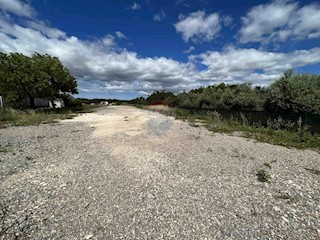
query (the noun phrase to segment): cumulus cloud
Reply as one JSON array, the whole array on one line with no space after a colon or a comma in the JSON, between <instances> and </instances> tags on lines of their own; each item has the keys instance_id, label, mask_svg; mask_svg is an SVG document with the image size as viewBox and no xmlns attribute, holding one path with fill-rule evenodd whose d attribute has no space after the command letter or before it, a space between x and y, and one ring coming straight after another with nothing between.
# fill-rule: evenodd
<instances>
[{"instance_id":1,"label":"cumulus cloud","mask_svg":"<svg viewBox=\"0 0 320 240\"><path fill-rule=\"evenodd\" d=\"M262 81L268 81L263 85L266 85L270 80L278 78L286 69L294 68L308 65L318 63L320 62L320 48L315 48L308 50L299 50L289 53L270 52L249 48L251 49L236 48L232 46L227 48L223 51L209 51L203 54L190 56L190 60L196 62L198 61L202 64L207 67L207 70L201 72L201 77L205 79L223 79L224 81L235 80L240 80L242 81L249 80L256 84ZM261 72L263 73L257 73L257 71Z\"/></svg>"},{"instance_id":2,"label":"cumulus cloud","mask_svg":"<svg viewBox=\"0 0 320 240\"><path fill-rule=\"evenodd\" d=\"M117 32L113 35L107 34L102 38L86 41L70 35L59 29L50 26L44 22L34 19L25 19L15 22L10 18L0 17L0 51L8 53L15 52L31 55L36 52L59 57L63 64L69 68L72 74L76 76L80 84L80 91L95 92L126 92L144 94L150 93L155 90L165 89L176 92L222 82L231 83L249 81L256 85L267 85L278 78L285 69L292 68L320 63L320 47L307 50L298 50L290 53L270 52L254 49L228 47L220 51L209 51L202 54L190 56L188 62L181 62L165 57L140 57L138 53L117 47L117 40L124 37L123 33ZM196 48L191 47L185 52L189 53Z\"/></svg>"},{"instance_id":3,"label":"cumulus cloud","mask_svg":"<svg viewBox=\"0 0 320 240\"><path fill-rule=\"evenodd\" d=\"M157 22L159 22L166 18L166 14L162 9L160 12L154 15L153 20Z\"/></svg>"},{"instance_id":4,"label":"cumulus cloud","mask_svg":"<svg viewBox=\"0 0 320 240\"><path fill-rule=\"evenodd\" d=\"M242 27L239 32L239 37L240 43L259 42L267 42L276 41L283 42L290 38L298 40L311 39L320 38L320 4L313 3L300 7L297 2L286 0L276 0L267 4L255 6L249 11L245 17L242 17Z\"/></svg>"},{"instance_id":5,"label":"cumulus cloud","mask_svg":"<svg viewBox=\"0 0 320 240\"><path fill-rule=\"evenodd\" d=\"M195 48L194 46L190 46L188 50L183 51L183 53L187 54L192 52L196 49Z\"/></svg>"},{"instance_id":6,"label":"cumulus cloud","mask_svg":"<svg viewBox=\"0 0 320 240\"><path fill-rule=\"evenodd\" d=\"M192 13L187 16L181 15L179 17L179 21L174 25L177 32L181 33L183 40L187 42L192 41L196 43L207 41L210 41L217 37L220 31L221 27L219 14L215 13L207 14L203 11L198 11Z\"/></svg>"},{"instance_id":7,"label":"cumulus cloud","mask_svg":"<svg viewBox=\"0 0 320 240\"><path fill-rule=\"evenodd\" d=\"M38 29L11 23L3 19L0 22L0 51L5 52L19 52L31 56L34 52L45 53L58 57L71 71L79 80L84 81L98 80L104 82L105 90L110 89L128 89L143 90L160 89L164 88L173 90L185 88L191 84L195 73L195 69L192 63L182 63L165 57L145 58L138 57L137 53L124 50L116 51L112 48L114 45L114 36L108 35L102 39L93 41L83 41L74 36L61 38L59 34L51 34L50 37ZM63 36L67 35L64 32Z\"/></svg>"},{"instance_id":8,"label":"cumulus cloud","mask_svg":"<svg viewBox=\"0 0 320 240\"><path fill-rule=\"evenodd\" d=\"M1 9L5 12L14 14L21 17L26 17L31 18L35 13L34 9L28 4L18 0L0 0L0 9Z\"/></svg>"},{"instance_id":9,"label":"cumulus cloud","mask_svg":"<svg viewBox=\"0 0 320 240\"><path fill-rule=\"evenodd\" d=\"M46 22L33 20L32 21L28 21L27 24L29 28L40 31L42 34L50 38L66 38L66 33L56 28L51 27L47 26Z\"/></svg>"},{"instance_id":10,"label":"cumulus cloud","mask_svg":"<svg viewBox=\"0 0 320 240\"><path fill-rule=\"evenodd\" d=\"M135 2L133 2L133 4L127 9L136 10L140 10L141 8L141 6Z\"/></svg>"},{"instance_id":11,"label":"cumulus cloud","mask_svg":"<svg viewBox=\"0 0 320 240\"><path fill-rule=\"evenodd\" d=\"M110 48L116 45L115 43L115 39L114 36L110 35L106 35L108 36L105 36L102 40L103 45L108 48Z\"/></svg>"}]
</instances>

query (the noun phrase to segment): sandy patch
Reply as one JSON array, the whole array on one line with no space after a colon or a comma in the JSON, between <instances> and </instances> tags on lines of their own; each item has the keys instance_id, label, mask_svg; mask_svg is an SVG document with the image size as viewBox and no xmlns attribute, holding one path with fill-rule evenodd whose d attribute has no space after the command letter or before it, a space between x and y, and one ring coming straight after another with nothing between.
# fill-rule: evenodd
<instances>
[{"instance_id":1,"label":"sandy patch","mask_svg":"<svg viewBox=\"0 0 320 240\"><path fill-rule=\"evenodd\" d=\"M83 122L91 124L95 129L93 133L93 137L103 137L112 135L117 134L126 134L132 136L138 135L142 133L145 129L145 125L147 121L154 117L151 114L147 115L141 110L130 107L123 106L119 107L120 106L114 107L110 106L106 112L106 109L102 109L95 113L82 114L78 116L73 119L63 120L63 122ZM118 110L120 107L121 111Z\"/></svg>"}]
</instances>

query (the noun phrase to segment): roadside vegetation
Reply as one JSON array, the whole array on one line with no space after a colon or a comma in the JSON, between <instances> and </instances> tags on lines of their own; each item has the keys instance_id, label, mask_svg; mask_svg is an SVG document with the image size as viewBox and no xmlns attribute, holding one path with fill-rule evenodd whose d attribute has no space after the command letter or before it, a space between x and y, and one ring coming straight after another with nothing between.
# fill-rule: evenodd
<instances>
[{"instance_id":1,"label":"roadside vegetation","mask_svg":"<svg viewBox=\"0 0 320 240\"><path fill-rule=\"evenodd\" d=\"M76 116L77 114L93 112L97 106L84 105L82 106L65 108L61 109L36 109L18 110L10 108L6 109L2 111L0 109L0 128L12 126L24 126L44 124L54 123L60 120L66 119L70 119Z\"/></svg>"},{"instance_id":2,"label":"roadside vegetation","mask_svg":"<svg viewBox=\"0 0 320 240\"><path fill-rule=\"evenodd\" d=\"M146 98L140 97L131 101L132 104L145 105L157 105L161 104L179 108L188 109L227 111L260 111L286 113L315 114L320 114L320 75L308 74L295 74L291 69L284 73L282 77L267 88L259 87L253 87L248 83L227 85L223 83L216 85L195 89L188 92L184 92L177 95L166 91L157 91Z\"/></svg>"},{"instance_id":3,"label":"roadside vegetation","mask_svg":"<svg viewBox=\"0 0 320 240\"><path fill-rule=\"evenodd\" d=\"M61 63L59 59L48 55L35 54L31 57L16 53L8 54L0 53L0 96L2 96L4 104L4 108L0 110L0 128L8 126L16 126L37 125L43 123L53 123L60 119L66 119L71 118L80 113L91 112L96 106L89 105L78 99L76 99L70 95L78 93L77 86L77 81ZM57 109L41 108L36 108L35 103L36 98L44 99L51 102L54 107L53 101L58 98L63 100L66 108Z\"/></svg>"},{"instance_id":4,"label":"roadside vegetation","mask_svg":"<svg viewBox=\"0 0 320 240\"><path fill-rule=\"evenodd\" d=\"M192 126L202 125L214 132L226 133L230 134L235 133L242 136L273 144L304 149L308 148L320 150L320 136L318 132L311 132L309 128L303 121L308 114L320 114L320 76L307 74L295 74L291 71L286 71L282 77L268 88L252 87L248 84L229 85L221 84L193 90L176 95L172 93L163 91L155 92L145 99L141 98L134 99L131 103L137 106L160 112L181 119L189 121ZM278 113L279 117L275 119L270 119L264 124L257 122L250 122L243 113L247 111L260 111ZM293 113L299 116L297 120L293 121L283 119L280 114L288 114ZM233 116L225 118L218 112L221 111L237 111L238 117Z\"/></svg>"}]
</instances>

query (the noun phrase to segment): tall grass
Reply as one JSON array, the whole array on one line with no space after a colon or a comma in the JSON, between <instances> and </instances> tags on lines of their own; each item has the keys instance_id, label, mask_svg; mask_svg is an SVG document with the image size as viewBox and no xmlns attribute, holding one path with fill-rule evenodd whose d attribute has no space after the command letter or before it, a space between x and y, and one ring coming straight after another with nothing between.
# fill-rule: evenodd
<instances>
[{"instance_id":1,"label":"tall grass","mask_svg":"<svg viewBox=\"0 0 320 240\"><path fill-rule=\"evenodd\" d=\"M62 119L69 119L74 117L78 114L76 113L92 112L94 107L84 105L86 106L81 106L73 108L52 109L42 110L44 109L34 110L23 110L6 109L0 110L0 128L11 126L21 126L36 125L56 122Z\"/></svg>"},{"instance_id":2,"label":"tall grass","mask_svg":"<svg viewBox=\"0 0 320 240\"><path fill-rule=\"evenodd\" d=\"M297 122L292 122L284 121L280 119L269 121L267 128L260 125L253 126L249 125L247 119L243 115L239 120L234 118L227 119L223 119L218 112L209 112L205 114L198 114L200 113L192 114L189 110L176 108L170 108L166 107L166 109L158 107L158 108L162 109L161 113L175 117L178 119L183 119L192 123L196 121L201 121L204 126L210 131L231 134L235 132L241 132L242 136L260 141L283 146L304 149L310 148L311 149L320 150L320 135L316 134L311 134L308 130L307 126L303 126L300 118ZM147 107L148 110L153 110L154 108Z\"/></svg>"}]
</instances>

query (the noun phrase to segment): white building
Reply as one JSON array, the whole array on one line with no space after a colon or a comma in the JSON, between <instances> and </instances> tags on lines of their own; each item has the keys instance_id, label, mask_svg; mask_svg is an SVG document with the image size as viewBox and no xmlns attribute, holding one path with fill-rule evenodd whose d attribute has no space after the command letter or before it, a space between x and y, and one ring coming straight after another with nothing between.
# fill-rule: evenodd
<instances>
[{"instance_id":1,"label":"white building","mask_svg":"<svg viewBox=\"0 0 320 240\"><path fill-rule=\"evenodd\" d=\"M50 100L38 98L35 98L35 107L42 107L53 108L52 102ZM64 102L62 99L55 99L53 102L53 103L55 106L55 108L61 108L65 107Z\"/></svg>"}]
</instances>

